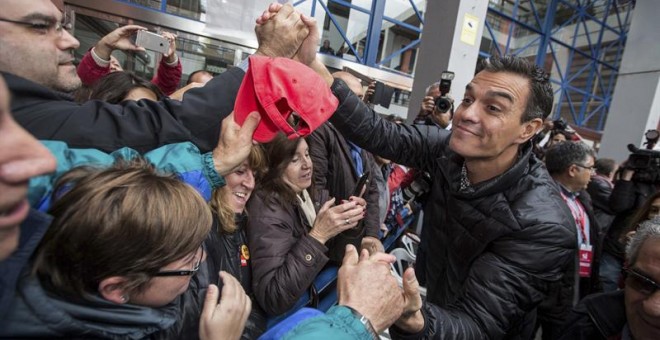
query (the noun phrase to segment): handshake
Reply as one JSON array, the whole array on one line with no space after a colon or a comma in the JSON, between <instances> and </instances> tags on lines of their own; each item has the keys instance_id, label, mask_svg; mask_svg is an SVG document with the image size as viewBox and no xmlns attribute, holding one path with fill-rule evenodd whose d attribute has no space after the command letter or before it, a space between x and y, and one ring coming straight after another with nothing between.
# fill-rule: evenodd
<instances>
[{"instance_id":1,"label":"handshake","mask_svg":"<svg viewBox=\"0 0 660 340\"><path fill-rule=\"evenodd\" d=\"M424 319L421 312L422 301L419 291L419 285L412 268L406 270L403 277L403 287L400 287L391 271L391 264L396 260L393 255L380 252L370 256L365 249L358 255L356 248L350 245L346 247L346 253L338 274L338 304L356 311L367 319L375 332L379 333L394 324L405 332L416 333L422 330L424 326Z\"/></svg>"}]
</instances>

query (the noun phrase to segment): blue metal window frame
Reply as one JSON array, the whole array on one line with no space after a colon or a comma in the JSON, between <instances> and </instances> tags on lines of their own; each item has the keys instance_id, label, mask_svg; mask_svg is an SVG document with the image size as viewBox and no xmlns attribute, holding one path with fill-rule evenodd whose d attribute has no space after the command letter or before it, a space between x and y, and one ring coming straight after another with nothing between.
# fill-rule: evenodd
<instances>
[{"instance_id":1,"label":"blue metal window frame","mask_svg":"<svg viewBox=\"0 0 660 340\"><path fill-rule=\"evenodd\" d=\"M409 29L421 35L422 29L406 23L384 15L386 0L372 0L372 4L371 8L363 8L343 0L298 0L293 2L293 6L296 7L306 2L311 1L311 17L315 16L318 4L328 16L332 23L339 32L348 47L356 57L358 63L373 67L379 67L394 58L409 50L417 48L421 40L417 39L411 42L407 45L387 55L383 55L378 61L378 54L380 51L380 32L382 28L383 21L387 21L399 26ZM353 46L353 44L347 36L345 30L340 26L335 17L328 9L327 3L333 3L361 12L369 17L366 37L367 37L363 56L359 55ZM188 19L195 20L195 19L173 13L167 12L167 0L161 0L160 9L156 9L135 3L128 0L113 0L132 6L148 10L155 11ZM413 0L408 0L409 4L420 21L422 26L424 23L423 12L418 9Z\"/></svg>"},{"instance_id":2,"label":"blue metal window frame","mask_svg":"<svg viewBox=\"0 0 660 340\"><path fill-rule=\"evenodd\" d=\"M380 50L380 33L383 21L386 21L421 34L422 29L406 23L384 15L386 0L372 0L372 5L370 9L367 9L342 0L326 0L325 3L321 0L300 0L293 3L294 8L299 5L308 1L312 1L312 9L311 16L315 16L315 6L317 2L325 12L349 48L356 57L358 62L365 65L373 67L378 67L396 57L409 50L416 48L419 44L421 40L417 39L405 46L387 55L383 55L379 61L377 56ZM369 17L366 37L367 37L364 51L364 55L360 56L353 46L353 42L348 38L345 31L338 23L334 15L329 11L326 3L334 3L361 12ZM413 0L408 0L416 16L420 19L421 25L425 24L424 23L423 13L418 9Z\"/></svg>"},{"instance_id":3,"label":"blue metal window frame","mask_svg":"<svg viewBox=\"0 0 660 340\"><path fill-rule=\"evenodd\" d=\"M556 85L557 104L551 117L555 119L562 115L571 118L574 125L584 128L589 124L599 132L603 129L606 116L609 110L614 88L614 80L617 75L630 22L632 6L624 6L625 14L616 4L616 0L606 0L602 18L597 14L593 15L587 10L594 3L586 0L554 0L549 2L543 22L534 1L525 1L525 5L529 5L538 27L534 27L516 18L522 0L514 0L510 15L496 8L488 7L488 13L510 21L506 44L499 42L492 26L486 19L484 37L489 37L493 43L494 51L480 51L480 56L489 57L491 52L503 55L511 53L510 42L516 25L539 35L515 52L517 55L539 41L535 64L544 67L548 57L552 58L551 68L557 71L558 79L552 78L551 82ZM555 37L556 34L571 25L576 25L570 44ZM572 14L555 27L555 14L560 6L572 10ZM569 50L569 55L564 66L559 64L555 49L558 45ZM577 53L588 61L578 69L572 70L572 60ZM578 46L576 37L581 27L585 33L586 41L582 46ZM604 60L605 52L616 48L616 54L613 61ZM586 84L579 88L570 83L580 77L586 78ZM587 22L598 25L597 37L592 36L594 32L587 27ZM612 41L603 42L603 36L606 32L616 35ZM615 15L618 27L608 24L607 20L610 15ZM606 78L602 73L602 68L609 68L610 74ZM597 105L589 109L590 101L595 101ZM574 101L579 95L582 100ZM586 48L584 52L580 47ZM591 121L595 119L595 124Z\"/></svg>"}]
</instances>

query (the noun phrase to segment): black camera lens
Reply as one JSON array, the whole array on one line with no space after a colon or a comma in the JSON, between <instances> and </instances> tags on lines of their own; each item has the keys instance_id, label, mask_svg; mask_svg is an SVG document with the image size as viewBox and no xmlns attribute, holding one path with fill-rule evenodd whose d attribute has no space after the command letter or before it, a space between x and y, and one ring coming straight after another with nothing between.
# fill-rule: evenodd
<instances>
[{"instance_id":1,"label":"black camera lens","mask_svg":"<svg viewBox=\"0 0 660 340\"><path fill-rule=\"evenodd\" d=\"M451 108L452 104L450 100L446 97L442 96L435 99L435 109L439 112L444 113L448 112Z\"/></svg>"}]
</instances>

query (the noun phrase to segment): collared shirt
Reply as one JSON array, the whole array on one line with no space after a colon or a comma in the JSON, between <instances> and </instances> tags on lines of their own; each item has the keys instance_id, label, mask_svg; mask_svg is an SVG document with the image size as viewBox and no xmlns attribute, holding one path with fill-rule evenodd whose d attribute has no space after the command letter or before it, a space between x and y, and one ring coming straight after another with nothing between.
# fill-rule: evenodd
<instances>
[{"instance_id":1,"label":"collared shirt","mask_svg":"<svg viewBox=\"0 0 660 340\"><path fill-rule=\"evenodd\" d=\"M558 183L561 189L561 195L564 200L567 204L575 220L578 230L578 238L579 244L583 244L590 245L590 222L587 214L585 209L578 199L579 193L569 191L565 186L560 183Z\"/></svg>"},{"instance_id":2,"label":"collared shirt","mask_svg":"<svg viewBox=\"0 0 660 340\"><path fill-rule=\"evenodd\" d=\"M474 192L474 188L471 183L468 177L467 170L466 166L464 161L461 169L460 186L460 187L459 191L462 192L466 193L470 193Z\"/></svg>"}]
</instances>

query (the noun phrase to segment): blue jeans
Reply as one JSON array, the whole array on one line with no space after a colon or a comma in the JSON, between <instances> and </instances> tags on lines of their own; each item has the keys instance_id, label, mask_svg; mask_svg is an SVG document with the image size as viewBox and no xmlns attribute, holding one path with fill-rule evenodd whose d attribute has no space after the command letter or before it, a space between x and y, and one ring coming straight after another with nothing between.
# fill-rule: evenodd
<instances>
[{"instance_id":1,"label":"blue jeans","mask_svg":"<svg viewBox=\"0 0 660 340\"><path fill-rule=\"evenodd\" d=\"M619 283L622 277L622 269L623 263L618 259L607 252L603 252L602 257L600 263L600 272L599 276L602 286L604 292L609 292L617 290L619 287Z\"/></svg>"}]
</instances>

